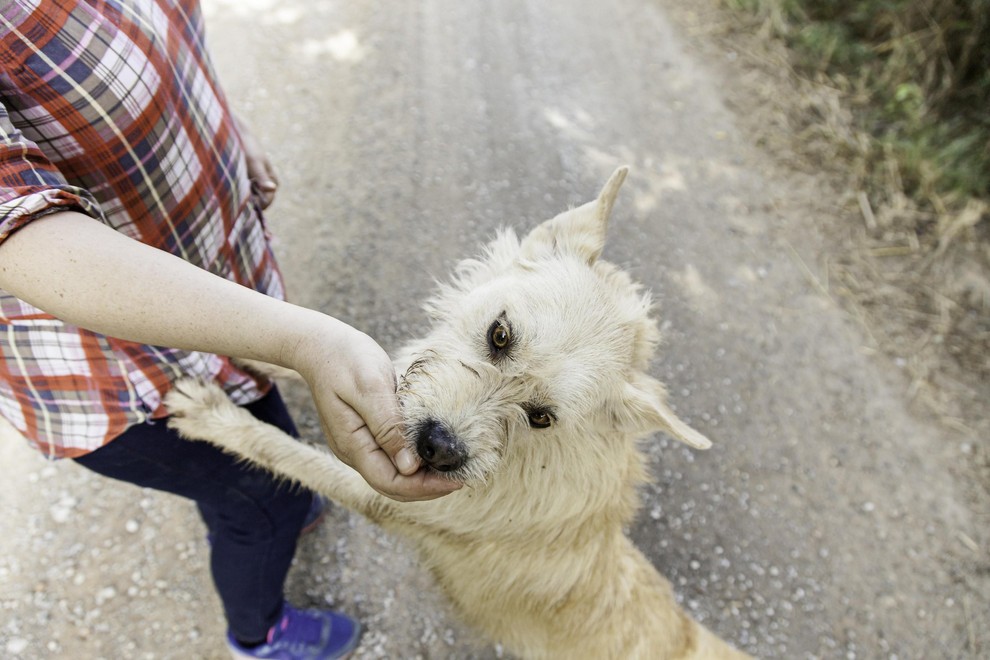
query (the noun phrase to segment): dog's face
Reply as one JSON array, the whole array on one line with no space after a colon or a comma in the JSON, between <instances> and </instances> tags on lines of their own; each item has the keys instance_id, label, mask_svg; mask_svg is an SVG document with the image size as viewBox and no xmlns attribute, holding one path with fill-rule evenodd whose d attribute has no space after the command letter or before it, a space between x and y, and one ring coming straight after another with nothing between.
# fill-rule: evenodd
<instances>
[{"instance_id":1,"label":"dog's face","mask_svg":"<svg viewBox=\"0 0 990 660\"><path fill-rule=\"evenodd\" d=\"M697 448L707 448L708 440L682 423L667 407L662 385L645 373L659 337L655 322L649 316L650 300L626 274L600 259L609 214L627 170L615 172L597 200L541 224L520 242L510 230L501 234L490 246L482 259L461 262L454 278L426 306L434 322L428 335L408 348L404 358L409 366L401 376L399 392L410 437L427 466L465 483L485 482L511 462L521 469L555 460L555 453L574 451L607 453L622 441L660 429Z\"/></svg>"}]
</instances>

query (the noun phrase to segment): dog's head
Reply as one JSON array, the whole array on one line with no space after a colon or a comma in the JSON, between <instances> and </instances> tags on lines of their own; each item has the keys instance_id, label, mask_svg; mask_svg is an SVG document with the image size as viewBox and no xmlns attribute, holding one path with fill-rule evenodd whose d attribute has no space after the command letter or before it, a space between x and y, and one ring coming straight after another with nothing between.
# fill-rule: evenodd
<instances>
[{"instance_id":1,"label":"dog's head","mask_svg":"<svg viewBox=\"0 0 990 660\"><path fill-rule=\"evenodd\" d=\"M591 453L603 461L614 460L611 454L629 449L633 438L658 430L701 450L711 445L705 437L682 422L668 407L663 385L646 373L660 334L650 314L651 300L623 271L600 259L610 213L628 169L622 167L613 174L596 200L540 224L520 241L510 229L499 234L481 258L460 262L453 280L426 304L433 323L428 335L409 346L399 364L407 367L401 376L399 392L411 440L428 467L470 484L494 479L501 469L545 470L573 452Z\"/></svg>"}]
</instances>

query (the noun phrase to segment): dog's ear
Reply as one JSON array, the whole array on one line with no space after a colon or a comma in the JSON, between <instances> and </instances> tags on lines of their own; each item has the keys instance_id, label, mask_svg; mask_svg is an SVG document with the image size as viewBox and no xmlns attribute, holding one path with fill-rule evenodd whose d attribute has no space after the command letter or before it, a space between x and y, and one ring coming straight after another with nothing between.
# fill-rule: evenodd
<instances>
[{"instance_id":1,"label":"dog's ear","mask_svg":"<svg viewBox=\"0 0 990 660\"><path fill-rule=\"evenodd\" d=\"M521 255L528 259L534 259L547 252L557 252L576 255L585 260L589 265L594 263L601 255L604 245L608 223L618 192L628 173L628 167L623 166L617 169L610 177L596 200L562 213L534 228L521 242Z\"/></svg>"},{"instance_id":2,"label":"dog's ear","mask_svg":"<svg viewBox=\"0 0 990 660\"><path fill-rule=\"evenodd\" d=\"M712 443L704 435L687 425L670 409L666 401L666 390L660 382L640 372L629 382L625 384L617 416L619 427L628 432L643 433L661 431L694 448L702 450L710 448Z\"/></svg>"}]
</instances>

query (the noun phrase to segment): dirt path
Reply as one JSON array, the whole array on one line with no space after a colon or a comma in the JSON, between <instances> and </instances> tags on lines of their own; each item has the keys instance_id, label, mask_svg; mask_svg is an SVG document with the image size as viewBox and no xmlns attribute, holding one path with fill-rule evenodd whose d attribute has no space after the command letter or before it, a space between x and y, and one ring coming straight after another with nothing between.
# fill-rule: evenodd
<instances>
[{"instance_id":1,"label":"dirt path","mask_svg":"<svg viewBox=\"0 0 990 660\"><path fill-rule=\"evenodd\" d=\"M606 258L627 266L660 299L667 342L655 372L670 384L673 403L717 444L707 453L694 453L658 437L647 444L657 482L644 492L644 509L631 535L675 585L693 614L732 641L765 658L977 658L990 652L987 502L976 498L967 464L975 442L911 415L897 366L871 356L862 332L823 291L817 265L829 248L815 227L830 211L823 181L771 165L724 103L725 69L693 51L660 6L646 0L457 2L381 3L207 0L207 28L227 93L265 139L279 167L283 185L271 218L293 299L338 316L367 331L391 351L419 331L424 319L417 306L437 279L504 224L525 228L593 195L615 164L634 168L617 207ZM5 436L0 451L7 476L0 484L0 656L14 658L222 658L220 610L208 580L204 531L191 506L176 499L100 480L66 462L50 465ZM305 541L290 579L289 596L300 605L332 604L362 619L369 628L359 658L489 658L501 655L451 618L431 581L400 542L341 510ZM288 390L303 426L316 437L314 416L300 390Z\"/></svg>"}]
</instances>

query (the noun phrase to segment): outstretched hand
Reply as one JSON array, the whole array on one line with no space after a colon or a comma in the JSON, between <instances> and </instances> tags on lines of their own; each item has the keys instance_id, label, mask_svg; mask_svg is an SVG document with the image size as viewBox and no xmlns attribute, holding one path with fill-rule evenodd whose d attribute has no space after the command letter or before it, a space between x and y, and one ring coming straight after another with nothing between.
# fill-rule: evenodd
<instances>
[{"instance_id":1,"label":"outstretched hand","mask_svg":"<svg viewBox=\"0 0 990 660\"><path fill-rule=\"evenodd\" d=\"M330 340L310 341L304 365L298 369L310 385L321 419L323 430L330 448L339 459L359 472L376 491L395 500L406 501L433 499L457 490L461 485L427 471L408 446L403 434L402 419L396 394L396 381L393 367L385 351L368 336L341 322L333 331Z\"/></svg>"},{"instance_id":2,"label":"outstretched hand","mask_svg":"<svg viewBox=\"0 0 990 660\"><path fill-rule=\"evenodd\" d=\"M404 440L393 368L385 352L370 337L331 317L271 297L208 272L162 250L145 245L81 213L65 210L28 224L0 244L3 257L0 279L1 288L72 324L129 341L242 357L294 369L306 379L313 393L330 448L343 461L355 469L380 493L397 500L433 499L456 490L460 485L425 470ZM148 298L149 289L159 295Z\"/></svg>"}]
</instances>

